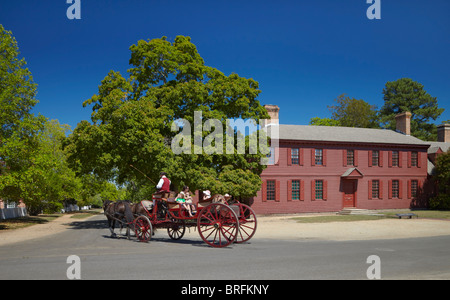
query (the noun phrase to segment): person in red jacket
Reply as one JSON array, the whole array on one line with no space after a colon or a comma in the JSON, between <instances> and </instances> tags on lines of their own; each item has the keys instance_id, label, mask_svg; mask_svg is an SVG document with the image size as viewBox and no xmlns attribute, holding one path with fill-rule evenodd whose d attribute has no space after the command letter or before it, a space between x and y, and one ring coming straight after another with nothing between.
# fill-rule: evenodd
<instances>
[{"instance_id":1,"label":"person in red jacket","mask_svg":"<svg viewBox=\"0 0 450 300\"><path fill-rule=\"evenodd\" d=\"M154 204L153 208L157 206L157 217L161 219L163 219L166 217L168 209L166 201L169 196L170 192L170 187L171 181L167 178L167 174L164 172L160 172L160 180L156 186L157 190L157 192L153 194ZM165 201L160 201L163 200Z\"/></svg>"},{"instance_id":2,"label":"person in red jacket","mask_svg":"<svg viewBox=\"0 0 450 300\"><path fill-rule=\"evenodd\" d=\"M167 173L163 172L160 172L160 180L157 185L156 187L159 193L160 192L170 192L170 186L171 182L167 177Z\"/></svg>"}]
</instances>

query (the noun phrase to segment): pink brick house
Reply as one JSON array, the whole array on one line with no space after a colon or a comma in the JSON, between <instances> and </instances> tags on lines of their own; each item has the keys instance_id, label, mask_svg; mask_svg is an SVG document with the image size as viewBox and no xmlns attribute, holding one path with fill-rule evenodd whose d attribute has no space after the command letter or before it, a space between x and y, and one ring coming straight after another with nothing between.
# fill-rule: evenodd
<instances>
[{"instance_id":1,"label":"pink brick house","mask_svg":"<svg viewBox=\"0 0 450 300\"><path fill-rule=\"evenodd\" d=\"M410 113L404 113L398 116L397 121L397 132L391 130L301 125L278 125L278 106L266 106L271 116L270 126L279 126L279 148L272 149L273 165L269 165L261 174L262 188L250 202L256 213L287 213L339 211L347 207L370 209L410 208L415 205L417 198L421 196L422 187L427 178L428 163L427 152L430 144L409 135L409 125Z\"/></svg>"}]
</instances>

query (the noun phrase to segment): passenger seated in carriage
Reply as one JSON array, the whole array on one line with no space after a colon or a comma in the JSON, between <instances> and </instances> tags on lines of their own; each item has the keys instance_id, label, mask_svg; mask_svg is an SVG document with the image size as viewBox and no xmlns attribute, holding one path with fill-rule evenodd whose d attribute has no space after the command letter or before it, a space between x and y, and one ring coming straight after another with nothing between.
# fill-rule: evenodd
<instances>
[{"instance_id":1,"label":"passenger seated in carriage","mask_svg":"<svg viewBox=\"0 0 450 300\"><path fill-rule=\"evenodd\" d=\"M189 193L189 189L186 185L183 189L183 191L179 192L177 196L176 197L176 201L180 206L188 211L189 215L189 217L193 217L193 215L191 211L191 204L185 203L190 200L192 204L192 199Z\"/></svg>"},{"instance_id":2,"label":"passenger seated in carriage","mask_svg":"<svg viewBox=\"0 0 450 300\"><path fill-rule=\"evenodd\" d=\"M190 190L188 186L184 186L183 189L184 194L185 192L185 196L186 204L190 206L192 214L195 215L196 213L196 207L193 203L191 193L190 195Z\"/></svg>"},{"instance_id":3,"label":"passenger seated in carriage","mask_svg":"<svg viewBox=\"0 0 450 300\"><path fill-rule=\"evenodd\" d=\"M211 195L211 193L209 190L205 190L204 192L203 190L203 197L201 201L203 202L220 203L226 203L224 196L220 194L217 194Z\"/></svg>"},{"instance_id":4,"label":"passenger seated in carriage","mask_svg":"<svg viewBox=\"0 0 450 300\"><path fill-rule=\"evenodd\" d=\"M229 202L231 200L232 196L227 193L224 195L224 197L226 202Z\"/></svg>"},{"instance_id":5,"label":"passenger seated in carriage","mask_svg":"<svg viewBox=\"0 0 450 300\"><path fill-rule=\"evenodd\" d=\"M209 190L205 190L204 192L203 190L203 201L207 201L211 200L211 192Z\"/></svg>"}]
</instances>

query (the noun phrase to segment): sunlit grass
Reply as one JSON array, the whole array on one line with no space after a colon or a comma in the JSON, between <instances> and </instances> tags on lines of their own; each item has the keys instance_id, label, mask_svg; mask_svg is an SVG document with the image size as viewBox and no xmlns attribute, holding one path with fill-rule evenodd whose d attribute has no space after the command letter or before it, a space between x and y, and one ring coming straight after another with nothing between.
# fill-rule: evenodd
<instances>
[{"instance_id":1,"label":"sunlit grass","mask_svg":"<svg viewBox=\"0 0 450 300\"><path fill-rule=\"evenodd\" d=\"M404 209L400 210L384 210L376 211L376 215L335 215L313 216L295 217L291 219L301 223L316 223L339 222L363 221L372 220L376 220L388 218L398 218L397 214L410 213L417 215L417 218L422 219L450 220L450 211L426 210L419 210Z\"/></svg>"}]
</instances>

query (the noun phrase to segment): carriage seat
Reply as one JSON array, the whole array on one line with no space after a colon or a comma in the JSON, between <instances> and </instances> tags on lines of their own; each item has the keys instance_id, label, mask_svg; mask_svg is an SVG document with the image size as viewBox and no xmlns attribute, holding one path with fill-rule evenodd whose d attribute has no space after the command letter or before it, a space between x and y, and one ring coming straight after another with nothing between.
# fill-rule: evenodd
<instances>
[{"instance_id":1,"label":"carriage seat","mask_svg":"<svg viewBox=\"0 0 450 300\"><path fill-rule=\"evenodd\" d=\"M198 202L197 206L200 208L206 207L207 206L212 203L212 199L211 198L205 201L202 200Z\"/></svg>"},{"instance_id":2,"label":"carriage seat","mask_svg":"<svg viewBox=\"0 0 450 300\"><path fill-rule=\"evenodd\" d=\"M172 191L168 192L163 191L161 192L157 192L153 193L152 198L155 199L166 199L170 197L172 195L176 193Z\"/></svg>"},{"instance_id":3,"label":"carriage seat","mask_svg":"<svg viewBox=\"0 0 450 300\"><path fill-rule=\"evenodd\" d=\"M167 198L166 201L168 203L169 209L178 209L179 207L179 205L177 201L176 203L176 198L174 197L170 197L172 198Z\"/></svg>"},{"instance_id":4,"label":"carriage seat","mask_svg":"<svg viewBox=\"0 0 450 300\"><path fill-rule=\"evenodd\" d=\"M174 197L169 197L171 198L163 199L164 200L169 203L177 203L176 200L176 198Z\"/></svg>"},{"instance_id":5,"label":"carriage seat","mask_svg":"<svg viewBox=\"0 0 450 300\"><path fill-rule=\"evenodd\" d=\"M168 202L174 202L177 194L175 191L172 191L168 192L157 192L152 195L152 199L158 200L162 200Z\"/></svg>"},{"instance_id":6,"label":"carriage seat","mask_svg":"<svg viewBox=\"0 0 450 300\"><path fill-rule=\"evenodd\" d=\"M226 204L225 198L221 195L219 194L215 194L206 200L201 199L198 203L198 207L205 207L212 203L221 203Z\"/></svg>"}]
</instances>

